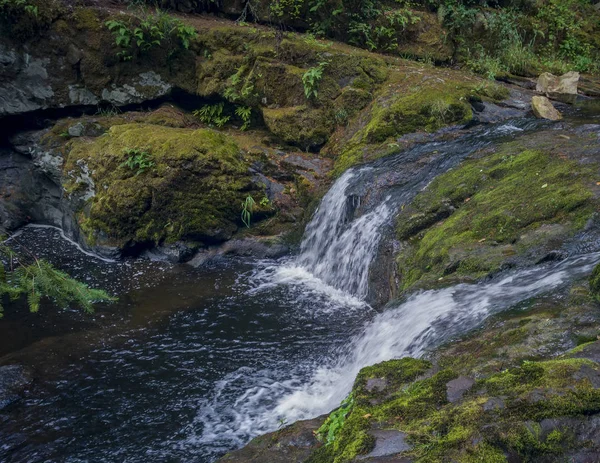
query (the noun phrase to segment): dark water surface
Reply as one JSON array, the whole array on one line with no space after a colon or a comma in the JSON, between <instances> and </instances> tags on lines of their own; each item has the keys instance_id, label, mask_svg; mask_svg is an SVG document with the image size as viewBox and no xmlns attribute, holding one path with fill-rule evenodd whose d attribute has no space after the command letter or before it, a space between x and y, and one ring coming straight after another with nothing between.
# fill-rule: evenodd
<instances>
[{"instance_id":1,"label":"dark water surface","mask_svg":"<svg viewBox=\"0 0 600 463\"><path fill-rule=\"evenodd\" d=\"M80 253L74 246L62 240L55 229L28 228L10 244L17 248L20 244L67 270L70 274L87 278L92 286L101 286L122 297L119 302L100 309L92 317L73 311L56 315L52 307L37 316L9 314L0 326L0 345L4 351L26 348L12 356L27 363L49 363L39 368L39 379L24 402L0 414L0 435L10 442L0 446L1 461L14 462L61 461L78 462L209 461L255 434L261 426L273 426L266 410L275 406L274 400L311 373L314 362L322 362L335 347L344 344L369 315L370 310L339 310L335 304L319 307L319 298L299 297L293 290L280 287L250 295L253 262L225 260L201 271L188 266L138 261L119 263L105 262ZM246 403L240 407L231 402L243 398ZM41 339L49 331L57 337Z\"/></svg>"}]
</instances>

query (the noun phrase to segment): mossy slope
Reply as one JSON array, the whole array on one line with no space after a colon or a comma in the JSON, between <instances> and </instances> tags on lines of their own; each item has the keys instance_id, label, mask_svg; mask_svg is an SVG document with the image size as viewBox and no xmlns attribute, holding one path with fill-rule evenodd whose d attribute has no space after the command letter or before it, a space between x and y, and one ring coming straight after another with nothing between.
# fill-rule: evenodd
<instances>
[{"instance_id":1,"label":"mossy slope","mask_svg":"<svg viewBox=\"0 0 600 463\"><path fill-rule=\"evenodd\" d=\"M586 146L588 134L566 140L554 133L542 132L526 142L517 141L501 145L496 149L482 151L453 170L439 176L400 213L397 220L397 236L407 244L397 256L398 273L401 277L400 290L406 290L412 287L476 279L497 271L506 265L514 265L520 257L539 259L582 227L598 208L594 178L598 164L568 159L564 152L574 153Z\"/></svg>"}]
</instances>

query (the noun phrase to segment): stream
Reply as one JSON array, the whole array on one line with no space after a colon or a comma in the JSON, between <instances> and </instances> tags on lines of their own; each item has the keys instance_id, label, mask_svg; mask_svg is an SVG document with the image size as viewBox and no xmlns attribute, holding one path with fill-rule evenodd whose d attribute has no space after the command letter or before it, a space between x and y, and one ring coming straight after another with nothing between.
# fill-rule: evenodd
<instances>
[{"instance_id":1,"label":"stream","mask_svg":"<svg viewBox=\"0 0 600 463\"><path fill-rule=\"evenodd\" d=\"M486 317L535 296L554 291L573 279L585 277L600 259L597 246L563 260L498 275L494 279L475 285L462 284L440 290L420 292L378 310L372 307L371 265L377 254L381 240L393 231L393 216L438 174L452 168L469 154L492 143L545 127L545 122L526 119L475 129L457 140L429 142L346 172L332 185L307 227L298 254L278 259L221 258L200 269L146 260L111 261L86 253L51 227L28 227L13 238L12 247L24 247L79 278L119 296L119 302L101 307L92 317L73 310L27 315L25 308L0 324L0 352L26 364L28 359L46 359L24 401L0 412L0 460L8 462L211 462L255 436L294 421L329 413L348 394L357 373L364 366L407 355L420 356L431 348L479 325Z\"/></svg>"}]
</instances>

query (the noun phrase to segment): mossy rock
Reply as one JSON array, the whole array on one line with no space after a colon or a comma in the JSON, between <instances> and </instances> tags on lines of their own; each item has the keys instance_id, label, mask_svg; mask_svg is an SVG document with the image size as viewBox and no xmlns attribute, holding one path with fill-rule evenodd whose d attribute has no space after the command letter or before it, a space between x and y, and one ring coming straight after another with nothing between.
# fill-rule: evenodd
<instances>
[{"instance_id":1,"label":"mossy rock","mask_svg":"<svg viewBox=\"0 0 600 463\"><path fill-rule=\"evenodd\" d=\"M407 244L397 257L398 272L401 276L401 289L406 290L416 285L420 287L437 284L441 280L447 283L468 280L473 280L498 271L507 262L513 262L521 256L538 259L582 228L599 206L591 187L596 166L562 158L561 148L551 151L531 149L521 151L518 142L502 146L496 153L466 161L457 168L439 176L398 215L397 236Z\"/></svg>"},{"instance_id":2,"label":"mossy rock","mask_svg":"<svg viewBox=\"0 0 600 463\"><path fill-rule=\"evenodd\" d=\"M273 109L265 108L262 111L265 123L270 132L283 142L308 150L313 150L318 148L323 145L331 134L334 128L334 122L329 111L304 105L300 106Z\"/></svg>"},{"instance_id":3,"label":"mossy rock","mask_svg":"<svg viewBox=\"0 0 600 463\"><path fill-rule=\"evenodd\" d=\"M464 125L472 119L472 111L469 98L475 97L489 101L498 101L508 96L508 91L503 87L485 82L471 75L425 66L404 63L401 67L391 68L388 80L372 98L371 104L358 115L344 130L341 136L324 147L325 151L336 158L335 173L340 174L349 167L364 162L397 152L399 148L398 139L406 134L418 132L434 132L443 127L451 125Z\"/></svg>"},{"instance_id":4,"label":"mossy rock","mask_svg":"<svg viewBox=\"0 0 600 463\"><path fill-rule=\"evenodd\" d=\"M331 462L340 463L354 461L361 455L367 454L374 445L371 431L377 429L394 429L405 433L413 447L403 455L417 462L455 461L460 462L501 462L516 461L552 461L583 444L582 437L562 423L577 423L577 417L600 412L600 391L597 387L600 376L600 365L587 359L561 359L539 362L524 362L519 366L481 379L457 402L449 403L447 399L447 384L459 375L448 368L424 379L413 378L408 383L396 388L381 401L375 403L355 400L333 442L315 451L308 461L312 463ZM358 381L350 397L356 398L363 386ZM385 363L368 368L388 368ZM549 423L541 420L555 419Z\"/></svg>"},{"instance_id":5,"label":"mossy rock","mask_svg":"<svg viewBox=\"0 0 600 463\"><path fill-rule=\"evenodd\" d=\"M593 297L600 302L600 263L594 269L590 277L589 283L590 285L590 290Z\"/></svg>"},{"instance_id":6,"label":"mossy rock","mask_svg":"<svg viewBox=\"0 0 600 463\"><path fill-rule=\"evenodd\" d=\"M172 128L144 123L115 125L104 135L97 138L72 140L65 164L65 190L73 192L81 191L84 183L92 184L95 194L81 210L81 225L91 241L100 238L104 241L120 247L142 243L172 242L182 239L216 242L230 238L241 224L240 215L242 201L249 195L259 198L264 195L264 186L255 183L249 170L251 159L246 159L237 144L229 137L213 130ZM143 151L149 164L145 169L124 164Z\"/></svg>"}]
</instances>

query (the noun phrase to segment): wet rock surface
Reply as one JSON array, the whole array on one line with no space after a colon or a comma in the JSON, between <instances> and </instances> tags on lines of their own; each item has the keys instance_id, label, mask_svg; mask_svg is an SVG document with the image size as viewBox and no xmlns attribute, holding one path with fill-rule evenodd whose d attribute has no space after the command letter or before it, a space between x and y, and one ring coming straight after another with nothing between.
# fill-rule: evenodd
<instances>
[{"instance_id":1,"label":"wet rock surface","mask_svg":"<svg viewBox=\"0 0 600 463\"><path fill-rule=\"evenodd\" d=\"M375 440L375 447L368 454L359 456L356 460L377 461L371 459L382 457L392 456L411 449L413 447L407 441L407 435L402 432L394 430L376 430L371 432L371 434Z\"/></svg>"},{"instance_id":2,"label":"wet rock surface","mask_svg":"<svg viewBox=\"0 0 600 463\"><path fill-rule=\"evenodd\" d=\"M243 448L229 453L218 461L227 462L260 463L268 462L279 463L301 463L306 461L314 449L322 445L316 438L314 433L324 421L325 417L321 417L310 420L297 422L278 431L256 438Z\"/></svg>"}]
</instances>

